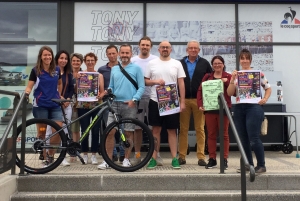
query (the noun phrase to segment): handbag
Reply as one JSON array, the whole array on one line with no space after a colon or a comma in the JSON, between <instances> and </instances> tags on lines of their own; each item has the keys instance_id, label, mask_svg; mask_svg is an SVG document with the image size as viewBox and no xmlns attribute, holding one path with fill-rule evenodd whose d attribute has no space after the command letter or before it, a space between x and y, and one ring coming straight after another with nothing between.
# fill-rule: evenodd
<instances>
[{"instance_id":1,"label":"handbag","mask_svg":"<svg viewBox=\"0 0 300 201\"><path fill-rule=\"evenodd\" d=\"M265 116L261 126L261 135L267 135L268 121L266 117Z\"/></svg>"}]
</instances>

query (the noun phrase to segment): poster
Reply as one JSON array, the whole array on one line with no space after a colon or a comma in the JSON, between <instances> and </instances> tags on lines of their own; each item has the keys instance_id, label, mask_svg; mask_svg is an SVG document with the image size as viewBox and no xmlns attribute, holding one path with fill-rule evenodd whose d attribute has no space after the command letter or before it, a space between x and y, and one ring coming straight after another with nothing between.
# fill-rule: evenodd
<instances>
[{"instance_id":1,"label":"poster","mask_svg":"<svg viewBox=\"0 0 300 201\"><path fill-rule=\"evenodd\" d=\"M169 83L163 86L156 86L156 90L158 103L158 107L160 116L163 116L178 113L180 112L180 106L178 94L177 85L176 83Z\"/></svg>"},{"instance_id":2,"label":"poster","mask_svg":"<svg viewBox=\"0 0 300 201\"><path fill-rule=\"evenodd\" d=\"M87 102L98 101L97 97L98 93L99 79L99 73L97 72L79 72L80 76L79 80L78 78L78 82L77 97L78 101L83 101Z\"/></svg>"},{"instance_id":3,"label":"poster","mask_svg":"<svg viewBox=\"0 0 300 201\"><path fill-rule=\"evenodd\" d=\"M239 103L258 103L261 99L261 80L260 72L259 70L255 70L247 71L249 70L245 71L238 71L237 74L237 85L238 95L236 98L236 102Z\"/></svg>"},{"instance_id":4,"label":"poster","mask_svg":"<svg viewBox=\"0 0 300 201\"><path fill-rule=\"evenodd\" d=\"M217 110L219 109L218 98L219 93L223 92L224 90L224 85L221 79L217 79L219 80L210 80L203 82L202 83L202 87L203 105L205 111L213 110Z\"/></svg>"}]
</instances>

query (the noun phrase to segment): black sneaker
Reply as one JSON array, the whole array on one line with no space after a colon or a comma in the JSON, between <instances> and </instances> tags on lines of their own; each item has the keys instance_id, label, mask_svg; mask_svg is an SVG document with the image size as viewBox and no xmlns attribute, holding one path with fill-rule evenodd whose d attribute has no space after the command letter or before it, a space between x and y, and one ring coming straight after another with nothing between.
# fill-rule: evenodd
<instances>
[{"instance_id":1,"label":"black sneaker","mask_svg":"<svg viewBox=\"0 0 300 201\"><path fill-rule=\"evenodd\" d=\"M207 165L204 167L207 169L211 169L216 167L217 166L217 162L216 159L210 158L209 158L208 162L209 161Z\"/></svg>"},{"instance_id":2,"label":"black sneaker","mask_svg":"<svg viewBox=\"0 0 300 201\"><path fill-rule=\"evenodd\" d=\"M206 166L207 164L204 159L199 159L198 161L198 165L201 166Z\"/></svg>"},{"instance_id":3,"label":"black sneaker","mask_svg":"<svg viewBox=\"0 0 300 201\"><path fill-rule=\"evenodd\" d=\"M186 160L182 158L178 158L178 161L180 165L182 165L186 164Z\"/></svg>"},{"instance_id":4,"label":"black sneaker","mask_svg":"<svg viewBox=\"0 0 300 201\"><path fill-rule=\"evenodd\" d=\"M227 170L228 170L228 163L227 159L224 159L224 169Z\"/></svg>"},{"instance_id":5,"label":"black sneaker","mask_svg":"<svg viewBox=\"0 0 300 201\"><path fill-rule=\"evenodd\" d=\"M123 162L123 161L125 157L126 156L120 156L119 158L119 162Z\"/></svg>"},{"instance_id":6,"label":"black sneaker","mask_svg":"<svg viewBox=\"0 0 300 201\"><path fill-rule=\"evenodd\" d=\"M265 173L266 171L266 167L258 167L258 166L253 169L255 169L255 173L258 174Z\"/></svg>"},{"instance_id":7,"label":"black sneaker","mask_svg":"<svg viewBox=\"0 0 300 201\"><path fill-rule=\"evenodd\" d=\"M118 161L118 156L117 155L113 155L113 160L114 162Z\"/></svg>"}]
</instances>

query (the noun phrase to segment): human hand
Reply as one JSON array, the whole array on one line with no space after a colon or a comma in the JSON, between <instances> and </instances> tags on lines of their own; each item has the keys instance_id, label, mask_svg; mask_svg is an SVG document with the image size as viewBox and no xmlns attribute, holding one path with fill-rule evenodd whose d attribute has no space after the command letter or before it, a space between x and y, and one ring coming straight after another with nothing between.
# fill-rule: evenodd
<instances>
[{"instance_id":1,"label":"human hand","mask_svg":"<svg viewBox=\"0 0 300 201\"><path fill-rule=\"evenodd\" d=\"M162 79L157 79L156 82L156 84L163 86L165 85L165 81Z\"/></svg>"},{"instance_id":2,"label":"human hand","mask_svg":"<svg viewBox=\"0 0 300 201\"><path fill-rule=\"evenodd\" d=\"M204 107L199 107L200 112L201 111L205 111Z\"/></svg>"}]
</instances>

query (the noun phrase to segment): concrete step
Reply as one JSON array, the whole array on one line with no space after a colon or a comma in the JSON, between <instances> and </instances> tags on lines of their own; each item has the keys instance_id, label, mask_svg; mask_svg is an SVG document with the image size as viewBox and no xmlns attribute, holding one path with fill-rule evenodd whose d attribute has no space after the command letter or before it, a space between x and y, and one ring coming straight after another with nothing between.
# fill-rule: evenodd
<instances>
[{"instance_id":1,"label":"concrete step","mask_svg":"<svg viewBox=\"0 0 300 201\"><path fill-rule=\"evenodd\" d=\"M78 175L34 175L18 177L17 182L19 192L31 192L64 191L114 191L118 188L118 191L130 191L134 189L137 191L188 191L199 190L203 191L210 190L237 190L241 189L240 178L240 174L212 174L208 175L198 174L166 174L162 175L152 174L135 174L127 173L129 174ZM255 182L249 182L249 177L247 174L247 190L298 190L300 193L300 175L288 174L266 174L257 176Z\"/></svg>"},{"instance_id":2,"label":"concrete step","mask_svg":"<svg viewBox=\"0 0 300 201\"><path fill-rule=\"evenodd\" d=\"M20 192L15 194L11 197L11 201L80 201L126 201L180 201L222 201L241 201L241 192L237 190L219 191L214 190L212 191L202 191L197 190L193 191L189 191L185 190L181 191L132 191L132 188L131 191L85 191L71 191L59 192L55 191L49 192ZM300 200L300 191L270 191L260 190L255 191L251 190L247 192L247 201L281 201Z\"/></svg>"}]
</instances>

